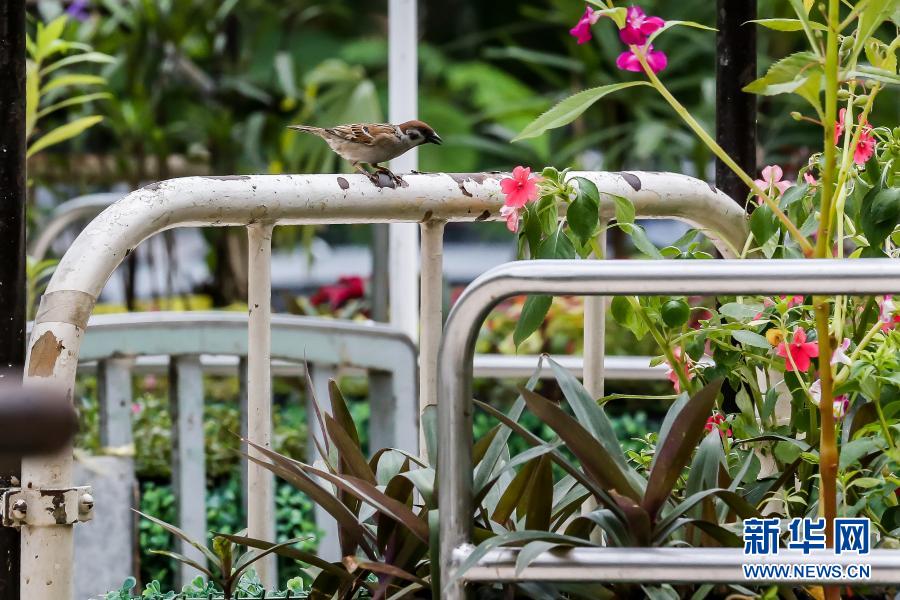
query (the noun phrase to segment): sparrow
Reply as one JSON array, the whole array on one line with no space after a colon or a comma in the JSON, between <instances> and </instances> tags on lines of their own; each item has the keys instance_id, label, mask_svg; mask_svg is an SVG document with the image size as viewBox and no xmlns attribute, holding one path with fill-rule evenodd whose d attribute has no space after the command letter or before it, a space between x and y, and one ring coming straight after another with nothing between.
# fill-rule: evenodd
<instances>
[{"instance_id":1,"label":"sparrow","mask_svg":"<svg viewBox=\"0 0 900 600\"><path fill-rule=\"evenodd\" d=\"M441 144L443 139L427 124L418 120L411 120L398 125L367 123L340 125L328 128L323 128L301 125L292 125L287 128L315 135L323 139L337 155L349 161L354 168L369 177L374 183L378 184L378 175L384 173L396 184L402 184L402 180L388 169L378 164L398 157L413 148L426 143ZM362 165L370 165L376 169L376 173L369 173Z\"/></svg>"}]
</instances>

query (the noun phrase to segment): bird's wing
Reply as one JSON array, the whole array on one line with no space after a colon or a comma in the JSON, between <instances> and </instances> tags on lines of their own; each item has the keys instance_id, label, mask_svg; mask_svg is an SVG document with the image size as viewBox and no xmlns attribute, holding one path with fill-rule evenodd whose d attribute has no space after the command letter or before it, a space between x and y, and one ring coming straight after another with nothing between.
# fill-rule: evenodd
<instances>
[{"instance_id":1,"label":"bird's wing","mask_svg":"<svg viewBox=\"0 0 900 600\"><path fill-rule=\"evenodd\" d=\"M342 125L327 129L328 132L335 136L351 142L372 146L385 136L394 137L398 137L397 128L389 124L365 124L359 123L355 124Z\"/></svg>"}]
</instances>

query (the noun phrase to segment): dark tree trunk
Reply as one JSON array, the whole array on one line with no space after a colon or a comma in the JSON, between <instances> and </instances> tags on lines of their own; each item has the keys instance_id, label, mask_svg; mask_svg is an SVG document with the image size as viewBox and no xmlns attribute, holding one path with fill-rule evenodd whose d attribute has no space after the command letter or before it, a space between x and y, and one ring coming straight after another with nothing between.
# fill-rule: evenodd
<instances>
[{"instance_id":1,"label":"dark tree trunk","mask_svg":"<svg viewBox=\"0 0 900 600\"><path fill-rule=\"evenodd\" d=\"M755 95L743 92L742 88L756 78L756 25L747 22L757 18L757 0L717 0L716 126L716 141L737 163L743 170L752 176L756 175L756 129L757 107ZM716 184L718 188L743 205L749 192L748 188L722 161L716 160Z\"/></svg>"}]
</instances>

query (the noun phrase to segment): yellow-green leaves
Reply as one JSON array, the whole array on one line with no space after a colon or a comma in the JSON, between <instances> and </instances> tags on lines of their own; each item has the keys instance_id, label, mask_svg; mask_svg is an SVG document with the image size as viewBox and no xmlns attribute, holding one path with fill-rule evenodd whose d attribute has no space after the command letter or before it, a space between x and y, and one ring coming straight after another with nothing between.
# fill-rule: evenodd
<instances>
[{"instance_id":1,"label":"yellow-green leaves","mask_svg":"<svg viewBox=\"0 0 900 600\"><path fill-rule=\"evenodd\" d=\"M580 92L563 100L529 124L513 141L518 141L539 136L549 130L561 127L574 121L591 106L608 94L627 88L637 86L650 86L647 81L632 81L601 86Z\"/></svg>"},{"instance_id":2,"label":"yellow-green leaves","mask_svg":"<svg viewBox=\"0 0 900 600\"><path fill-rule=\"evenodd\" d=\"M92 116L79 118L66 124L56 128L40 138L35 142L29 145L26 156L29 158L38 152L51 146L62 142L77 136L87 129L102 121L103 116Z\"/></svg>"}]
</instances>

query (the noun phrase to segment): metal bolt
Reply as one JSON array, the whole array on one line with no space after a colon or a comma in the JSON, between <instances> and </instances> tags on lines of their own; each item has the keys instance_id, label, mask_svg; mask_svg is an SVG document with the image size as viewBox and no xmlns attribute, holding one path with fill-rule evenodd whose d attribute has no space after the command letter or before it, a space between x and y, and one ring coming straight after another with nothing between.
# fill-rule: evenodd
<instances>
[{"instance_id":1,"label":"metal bolt","mask_svg":"<svg viewBox=\"0 0 900 600\"><path fill-rule=\"evenodd\" d=\"M94 500L91 494L85 493L79 499L79 515L85 515L91 512L94 506Z\"/></svg>"},{"instance_id":2,"label":"metal bolt","mask_svg":"<svg viewBox=\"0 0 900 600\"><path fill-rule=\"evenodd\" d=\"M13 519L17 521L21 521L25 520L27 513L27 502L23 499L19 499L14 502L12 508L11 512Z\"/></svg>"}]
</instances>

